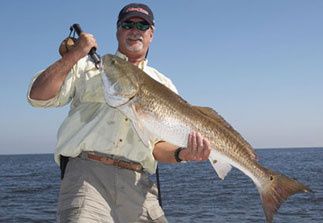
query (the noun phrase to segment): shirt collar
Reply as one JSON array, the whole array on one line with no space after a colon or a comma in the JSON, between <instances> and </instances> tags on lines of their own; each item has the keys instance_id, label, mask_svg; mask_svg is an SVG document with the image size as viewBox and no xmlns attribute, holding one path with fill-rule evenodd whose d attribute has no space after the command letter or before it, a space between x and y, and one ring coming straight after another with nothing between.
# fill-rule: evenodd
<instances>
[{"instance_id":1,"label":"shirt collar","mask_svg":"<svg viewBox=\"0 0 323 223\"><path fill-rule=\"evenodd\" d=\"M147 66L148 62L148 58L147 60L146 58L140 62L138 66L138 68L142 69L143 71L146 66ZM127 61L128 61L128 57L124 54L119 51L118 51L114 54L117 56Z\"/></svg>"}]
</instances>

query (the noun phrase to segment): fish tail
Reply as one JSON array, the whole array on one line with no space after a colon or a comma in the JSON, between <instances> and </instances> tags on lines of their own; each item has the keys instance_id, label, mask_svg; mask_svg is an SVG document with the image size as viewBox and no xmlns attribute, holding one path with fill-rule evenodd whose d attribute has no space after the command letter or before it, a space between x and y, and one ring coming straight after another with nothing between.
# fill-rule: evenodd
<instances>
[{"instance_id":1,"label":"fish tail","mask_svg":"<svg viewBox=\"0 0 323 223\"><path fill-rule=\"evenodd\" d=\"M310 188L301 183L296 180L275 172L268 169L264 169L267 174L268 178L265 183L258 187L262 202L262 204L266 217L267 223L272 223L273 217L276 212L282 203L290 196L296 193L303 192L314 192Z\"/></svg>"}]
</instances>

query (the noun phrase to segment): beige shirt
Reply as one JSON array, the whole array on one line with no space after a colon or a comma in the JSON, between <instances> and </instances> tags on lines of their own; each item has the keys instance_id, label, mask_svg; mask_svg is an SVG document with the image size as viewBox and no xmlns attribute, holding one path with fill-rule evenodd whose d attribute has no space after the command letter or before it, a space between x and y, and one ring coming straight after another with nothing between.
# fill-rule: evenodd
<instances>
[{"instance_id":1,"label":"beige shirt","mask_svg":"<svg viewBox=\"0 0 323 223\"><path fill-rule=\"evenodd\" d=\"M67 104L72 100L69 113L67 117L59 128L55 153L55 160L59 165L59 155L71 157L76 157L83 151L93 151L123 157L141 163L146 171L154 174L157 163L152 153L154 144L158 141L151 141L149 148L144 145L137 134L130 120L115 108L109 107L105 102L102 90L101 81L101 75L92 62L86 57L78 61L68 74L58 94L54 97L48 100L34 100L30 98L30 91L33 84L42 71L38 72L33 78L30 84L28 94L28 100L31 105L35 107L54 107L63 106ZM153 78L177 93L176 88L169 79L155 69L147 65L147 59L140 63L138 67L144 71ZM127 61L127 57L119 52L115 54Z\"/></svg>"}]
</instances>

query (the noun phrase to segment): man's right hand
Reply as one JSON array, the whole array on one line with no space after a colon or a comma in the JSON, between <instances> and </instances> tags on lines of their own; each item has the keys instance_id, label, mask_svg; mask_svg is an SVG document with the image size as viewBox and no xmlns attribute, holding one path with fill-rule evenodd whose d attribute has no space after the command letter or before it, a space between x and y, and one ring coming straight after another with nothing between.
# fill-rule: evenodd
<instances>
[{"instance_id":1,"label":"man's right hand","mask_svg":"<svg viewBox=\"0 0 323 223\"><path fill-rule=\"evenodd\" d=\"M98 48L95 38L92 34L90 34L82 32L77 40L74 48L66 54L63 56L69 56L74 55L77 59L78 60L82 58L88 54L93 47L95 47L97 50Z\"/></svg>"}]
</instances>

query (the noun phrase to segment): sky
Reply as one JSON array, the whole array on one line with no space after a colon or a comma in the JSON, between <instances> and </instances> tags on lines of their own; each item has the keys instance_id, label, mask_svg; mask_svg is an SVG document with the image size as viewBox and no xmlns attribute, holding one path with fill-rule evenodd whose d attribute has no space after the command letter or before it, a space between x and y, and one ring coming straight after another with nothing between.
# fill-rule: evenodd
<instances>
[{"instance_id":1,"label":"sky","mask_svg":"<svg viewBox=\"0 0 323 223\"><path fill-rule=\"evenodd\" d=\"M171 79L184 99L194 105L212 107L222 116L255 148L323 147L323 0L203 0L199 1L177 0L150 1L137 1L149 5L154 12L156 27L148 58L149 64ZM116 21L120 9L131 1L86 0L59 0L55 1L35 0L25 1L11 0L0 2L1 51L0 58L1 73L0 78L0 98L2 102L0 113L0 154L52 153L55 147L57 130L67 115L69 107L43 109L30 107L26 99L27 90L31 79L36 72L47 67L60 58L58 51L61 41L69 35L69 26L79 22L84 32L91 33L95 36L99 47L98 54L115 53L117 48L116 34Z\"/></svg>"}]
</instances>

